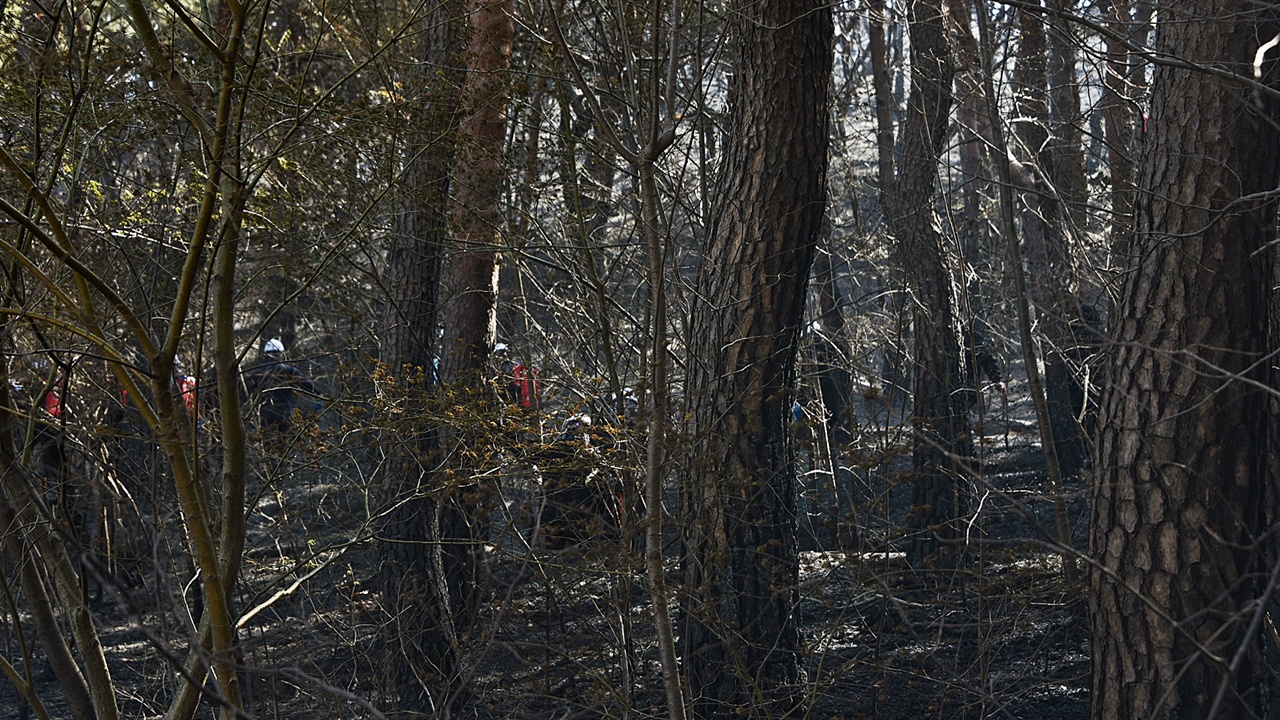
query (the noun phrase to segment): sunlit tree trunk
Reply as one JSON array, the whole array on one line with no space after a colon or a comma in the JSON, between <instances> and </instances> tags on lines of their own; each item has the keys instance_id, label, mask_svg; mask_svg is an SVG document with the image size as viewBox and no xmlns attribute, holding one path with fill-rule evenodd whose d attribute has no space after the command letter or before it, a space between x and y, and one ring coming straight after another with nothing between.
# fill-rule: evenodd
<instances>
[{"instance_id":1,"label":"sunlit tree trunk","mask_svg":"<svg viewBox=\"0 0 1280 720\"><path fill-rule=\"evenodd\" d=\"M1093 646L1093 717L1099 720L1266 717L1274 713L1274 676L1264 614L1272 611L1278 569L1273 531L1275 492L1265 472L1276 419L1269 409L1276 341L1268 335L1276 217L1273 200L1256 196L1273 191L1280 176L1280 132L1276 128L1276 100L1210 72L1161 65L1154 73L1152 108L1153 126L1143 149L1132 246L1134 260L1112 323L1111 381L1105 395L1093 500L1091 626ZM1195 2L1168 3L1160 8L1159 53L1199 67L1222 69L1252 80L1259 44L1280 31L1272 11L1249 2ZM1277 69L1273 53L1258 66L1262 83L1275 87Z\"/></svg>"},{"instance_id":2,"label":"sunlit tree trunk","mask_svg":"<svg viewBox=\"0 0 1280 720\"><path fill-rule=\"evenodd\" d=\"M803 316L805 291L823 214L827 157L827 100L833 37L831 6L814 0L763 0L743 3L739 9L739 54L731 129L708 244L698 282L700 302L693 311L689 371L693 453L683 492L686 542L683 656L696 717L780 717L798 702L797 566L794 459L787 428L798 338Z\"/></svg>"},{"instance_id":3,"label":"sunlit tree trunk","mask_svg":"<svg viewBox=\"0 0 1280 720\"><path fill-rule=\"evenodd\" d=\"M511 0L468 0L468 16L470 32L466 54L467 72L463 93L464 111L459 129L458 158L453 171L453 195L450 212L451 240L442 284L443 340L440 379L451 399L482 412L497 400L487 386L487 369L495 338L499 232L502 225L501 194L510 62L515 32ZM444 547L455 605L455 618L465 626L474 615L485 530L485 490L470 475L476 468L469 458L471 430L455 426L446 440L453 460L447 468L445 481L454 509L455 534Z\"/></svg>"}]
</instances>

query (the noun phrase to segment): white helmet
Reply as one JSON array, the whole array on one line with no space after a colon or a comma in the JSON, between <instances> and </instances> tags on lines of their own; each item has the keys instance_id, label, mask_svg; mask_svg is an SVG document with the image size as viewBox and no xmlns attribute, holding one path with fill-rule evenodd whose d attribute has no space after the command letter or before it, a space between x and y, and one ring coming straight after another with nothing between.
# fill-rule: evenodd
<instances>
[{"instance_id":1,"label":"white helmet","mask_svg":"<svg viewBox=\"0 0 1280 720\"><path fill-rule=\"evenodd\" d=\"M282 341L278 338L271 338L263 346L262 351L267 354L283 354L285 350Z\"/></svg>"}]
</instances>

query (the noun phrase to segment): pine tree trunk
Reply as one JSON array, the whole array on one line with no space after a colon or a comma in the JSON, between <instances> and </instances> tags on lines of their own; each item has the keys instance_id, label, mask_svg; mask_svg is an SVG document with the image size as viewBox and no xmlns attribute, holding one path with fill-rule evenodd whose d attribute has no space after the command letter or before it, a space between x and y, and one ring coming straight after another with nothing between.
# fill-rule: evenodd
<instances>
[{"instance_id":1,"label":"pine tree trunk","mask_svg":"<svg viewBox=\"0 0 1280 720\"><path fill-rule=\"evenodd\" d=\"M1101 719L1266 717L1275 685L1258 631L1258 599L1274 576L1274 544L1268 526L1274 495L1267 483L1268 449L1276 430L1268 390L1275 342L1268 334L1275 217L1273 202L1241 198L1274 189L1280 174L1280 134L1275 127L1275 101L1209 73L1164 66L1155 71L1151 117L1156 119L1144 149L1132 247L1136 257L1112 323L1111 383L1104 398L1092 530L1093 717ZM1280 27L1252 3L1178 2L1161 8L1160 54L1250 77L1259 38L1273 38ZM1276 61L1271 57L1261 66L1263 82L1275 86Z\"/></svg>"},{"instance_id":2,"label":"pine tree trunk","mask_svg":"<svg viewBox=\"0 0 1280 720\"><path fill-rule=\"evenodd\" d=\"M731 130L708 247L698 281L700 302L692 316L689 388L693 457L683 490L687 555L682 643L695 717L781 717L799 701L799 640L797 628L796 478L788 427L795 361L806 288L825 204L828 84L832 63L833 24L830 5L815 1L767 0L743 4Z\"/></svg>"},{"instance_id":3,"label":"pine tree trunk","mask_svg":"<svg viewBox=\"0 0 1280 720\"><path fill-rule=\"evenodd\" d=\"M463 80L456 69L423 79L420 125L403 178L403 195L393 215L393 243L388 262L388 287L391 291L383 325L381 356L386 371L405 395L404 425L394 429L401 442L389 448L381 479L382 500L392 509L385 521L379 576L387 620L383 639L390 685L402 710L427 712L448 702L456 691L459 641L453 622L454 613L441 541L452 535L450 515L440 493L427 485L439 456L439 437L427 424L429 397L435 392L439 285L442 271L449 183L459 111L456 98ZM424 24L430 31L423 37L425 65L430 68L460 68L460 29L456 20L463 15L460 0L450 0L437 7Z\"/></svg>"},{"instance_id":4,"label":"pine tree trunk","mask_svg":"<svg viewBox=\"0 0 1280 720\"><path fill-rule=\"evenodd\" d=\"M501 196L510 64L514 37L512 0L468 0L470 34L467 51L467 73L463 93L465 111L459 129L458 159L454 168L450 225L453 236L442 284L443 338L440 378L451 398L482 418L497 402L488 385L488 365L496 334L499 229L502 225ZM470 428L456 422L447 434L451 460L445 479L452 533L443 546L456 620L462 630L471 624L478 603L484 542L488 531L487 517L493 489L473 480L475 465L468 460L478 456L465 450L480 446L489 439L482 428Z\"/></svg>"}]
</instances>

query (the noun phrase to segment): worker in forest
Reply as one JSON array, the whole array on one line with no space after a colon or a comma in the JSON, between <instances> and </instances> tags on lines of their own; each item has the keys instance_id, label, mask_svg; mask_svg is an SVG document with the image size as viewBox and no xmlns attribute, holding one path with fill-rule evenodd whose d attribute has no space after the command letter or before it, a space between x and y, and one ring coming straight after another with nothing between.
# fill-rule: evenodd
<instances>
[{"instance_id":1,"label":"worker in forest","mask_svg":"<svg viewBox=\"0 0 1280 720\"><path fill-rule=\"evenodd\" d=\"M528 409L536 406L538 397L537 368L518 359L514 360L510 357L508 347L503 343L495 343L493 354L498 363L498 372L495 381L501 398L505 404Z\"/></svg>"},{"instance_id":2,"label":"worker in forest","mask_svg":"<svg viewBox=\"0 0 1280 720\"><path fill-rule=\"evenodd\" d=\"M982 395L983 381L994 387L1002 398L1007 398L1007 387L1002 366L995 349L988 336L976 327L970 326L965 333L964 343L965 347L966 370L964 391L966 395L965 407L970 409L976 406Z\"/></svg>"},{"instance_id":3,"label":"worker in forest","mask_svg":"<svg viewBox=\"0 0 1280 720\"><path fill-rule=\"evenodd\" d=\"M245 372L246 388L252 398L256 398L259 406L260 431L266 434L280 434L288 430L292 423L295 409L315 408L319 402L304 400L305 395L316 397L315 383L299 369L287 362L284 344L279 338L272 338L265 342L262 348L263 362Z\"/></svg>"}]
</instances>

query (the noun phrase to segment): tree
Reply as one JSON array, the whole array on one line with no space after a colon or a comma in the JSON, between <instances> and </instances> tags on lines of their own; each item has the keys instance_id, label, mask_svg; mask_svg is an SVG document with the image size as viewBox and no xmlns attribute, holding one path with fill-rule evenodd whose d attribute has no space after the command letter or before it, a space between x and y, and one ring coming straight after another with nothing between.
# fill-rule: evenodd
<instances>
[{"instance_id":1,"label":"tree","mask_svg":"<svg viewBox=\"0 0 1280 720\"><path fill-rule=\"evenodd\" d=\"M1155 68L1151 114L1154 122L1142 152L1132 247L1134 259L1113 318L1109 385L1104 395L1093 499L1091 629L1094 650L1092 703L1094 718L1239 718L1264 716L1274 682L1260 630L1271 608L1278 578L1271 524L1275 518L1274 478L1268 474L1276 417L1272 409L1274 340L1269 333L1276 214L1271 194L1280 178L1280 134L1276 125L1276 61L1259 42L1276 36L1278 27L1272 11L1247 2L1180 2L1161 7L1158 56L1177 60Z\"/></svg>"},{"instance_id":2,"label":"tree","mask_svg":"<svg viewBox=\"0 0 1280 720\"><path fill-rule=\"evenodd\" d=\"M387 263L388 289L380 358L388 373L398 382L405 407L402 432L405 440L392 448L382 476L383 499L392 509L385 521L379 578L388 619L384 629L391 688L405 710L424 710L447 706L455 689L460 638L454 625L454 593L449 589L443 540L457 534L453 512L428 482L440 456L428 400L436 384L437 330L439 323L439 291L445 250L450 169L453 165L463 70L461 44L465 16L461 1L436 4L423 18L422 67L416 82L420 93L403 176L403 191L394 210L393 239Z\"/></svg>"},{"instance_id":3,"label":"tree","mask_svg":"<svg viewBox=\"0 0 1280 720\"><path fill-rule=\"evenodd\" d=\"M500 196L504 176L503 157L512 44L515 33L511 0L468 0L469 31L466 54L467 71L462 97L464 111L459 128L458 160L453 168L449 255L442 283L443 334L441 381L453 401L480 411L494 408L495 400L487 373L496 332L499 230L502 226ZM469 450L474 440L455 427L446 439L453 461L448 469L454 475L446 484L456 507L452 512L456 533L444 550L449 556L450 588L458 605L454 615L465 624L472 615L487 529L485 491L466 475L477 470Z\"/></svg>"},{"instance_id":4,"label":"tree","mask_svg":"<svg viewBox=\"0 0 1280 720\"><path fill-rule=\"evenodd\" d=\"M917 532L908 554L914 563L938 552L938 541L947 542L960 537L955 522L967 509L968 488L963 465L972 454L966 407L960 391L965 386L960 361L960 347L952 299L952 283L933 209L937 162L948 134L953 63L943 6L939 0L919 0L910 4L909 19L911 42L911 90L901 138L901 152L886 204L886 217L911 289L915 348L915 364L912 421L914 428L911 528Z\"/></svg>"},{"instance_id":5,"label":"tree","mask_svg":"<svg viewBox=\"0 0 1280 720\"><path fill-rule=\"evenodd\" d=\"M731 126L709 238L698 279L699 301L692 310L688 389L693 463L682 487L686 551L682 643L694 713L700 717L722 717L741 711L750 717L781 716L795 706L799 669L796 600L797 575L794 459L788 436L787 420L806 287L823 216L827 159L827 98L832 59L833 26L830 6L823 3L759 0L740 5Z\"/></svg>"}]
</instances>

